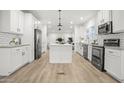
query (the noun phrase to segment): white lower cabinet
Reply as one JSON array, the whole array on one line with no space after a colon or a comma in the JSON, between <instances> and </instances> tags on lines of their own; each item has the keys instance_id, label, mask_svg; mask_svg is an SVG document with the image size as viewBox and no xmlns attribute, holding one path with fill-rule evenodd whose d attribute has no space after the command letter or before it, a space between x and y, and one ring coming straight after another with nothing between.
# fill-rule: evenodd
<instances>
[{"instance_id":1,"label":"white lower cabinet","mask_svg":"<svg viewBox=\"0 0 124 93\"><path fill-rule=\"evenodd\" d=\"M14 72L16 70L22 66L22 51L21 47L16 47L18 48L12 48L11 50L11 54L10 52L11 56L10 61L11 59L10 63L11 61L10 65L10 69L11 69L10 73Z\"/></svg>"},{"instance_id":2,"label":"white lower cabinet","mask_svg":"<svg viewBox=\"0 0 124 93\"><path fill-rule=\"evenodd\" d=\"M111 49L105 48L105 70L110 74L117 79L122 82L124 81L124 57L123 59L124 55L124 51L120 50Z\"/></svg>"},{"instance_id":3,"label":"white lower cabinet","mask_svg":"<svg viewBox=\"0 0 124 93\"><path fill-rule=\"evenodd\" d=\"M88 45L88 58L90 62L92 59L92 45Z\"/></svg>"},{"instance_id":4,"label":"white lower cabinet","mask_svg":"<svg viewBox=\"0 0 124 93\"><path fill-rule=\"evenodd\" d=\"M29 60L30 56L28 55L30 55L29 50L30 52L29 47L30 46L23 46L22 49L22 63L24 64L28 64L26 63L30 61Z\"/></svg>"},{"instance_id":5,"label":"white lower cabinet","mask_svg":"<svg viewBox=\"0 0 124 93\"><path fill-rule=\"evenodd\" d=\"M29 62L29 47L27 46L22 46L24 47L20 47L6 48L0 48L0 60L1 58L0 63L0 76L7 76L14 72L15 71L20 68L24 65Z\"/></svg>"},{"instance_id":6,"label":"white lower cabinet","mask_svg":"<svg viewBox=\"0 0 124 93\"><path fill-rule=\"evenodd\" d=\"M83 47L81 43L78 43L76 47L77 47L77 50L76 50L82 57L83 55Z\"/></svg>"}]
</instances>

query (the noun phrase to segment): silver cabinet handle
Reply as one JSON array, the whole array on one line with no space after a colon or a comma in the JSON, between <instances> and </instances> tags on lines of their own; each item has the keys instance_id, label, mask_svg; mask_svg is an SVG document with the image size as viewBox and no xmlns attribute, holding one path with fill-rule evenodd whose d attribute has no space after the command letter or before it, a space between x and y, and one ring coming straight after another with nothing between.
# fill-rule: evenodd
<instances>
[{"instance_id":1,"label":"silver cabinet handle","mask_svg":"<svg viewBox=\"0 0 124 93\"><path fill-rule=\"evenodd\" d=\"M109 53L113 53L113 51L109 51Z\"/></svg>"},{"instance_id":2,"label":"silver cabinet handle","mask_svg":"<svg viewBox=\"0 0 124 93\"><path fill-rule=\"evenodd\" d=\"M16 49L16 51L20 51L20 49Z\"/></svg>"}]
</instances>

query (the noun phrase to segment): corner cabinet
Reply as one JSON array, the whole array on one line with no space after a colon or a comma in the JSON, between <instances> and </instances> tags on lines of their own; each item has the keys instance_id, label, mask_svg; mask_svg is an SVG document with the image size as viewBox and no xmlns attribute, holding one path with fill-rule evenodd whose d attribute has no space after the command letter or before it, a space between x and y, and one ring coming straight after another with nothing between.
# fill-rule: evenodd
<instances>
[{"instance_id":1,"label":"corner cabinet","mask_svg":"<svg viewBox=\"0 0 124 93\"><path fill-rule=\"evenodd\" d=\"M124 10L114 10L113 9L112 14L113 28L113 33L117 33L124 32Z\"/></svg>"},{"instance_id":2,"label":"corner cabinet","mask_svg":"<svg viewBox=\"0 0 124 93\"><path fill-rule=\"evenodd\" d=\"M117 79L122 82L124 81L124 57L123 59L124 55L124 50L117 50L113 49L105 48L105 69L107 72L108 73Z\"/></svg>"},{"instance_id":3,"label":"corner cabinet","mask_svg":"<svg viewBox=\"0 0 124 93\"><path fill-rule=\"evenodd\" d=\"M98 25L100 25L112 20L111 15L111 10L101 10L99 11L98 12Z\"/></svg>"},{"instance_id":4,"label":"corner cabinet","mask_svg":"<svg viewBox=\"0 0 124 93\"><path fill-rule=\"evenodd\" d=\"M22 11L18 10L0 10L0 32L8 33L17 34L23 34L24 26L24 13Z\"/></svg>"}]
</instances>

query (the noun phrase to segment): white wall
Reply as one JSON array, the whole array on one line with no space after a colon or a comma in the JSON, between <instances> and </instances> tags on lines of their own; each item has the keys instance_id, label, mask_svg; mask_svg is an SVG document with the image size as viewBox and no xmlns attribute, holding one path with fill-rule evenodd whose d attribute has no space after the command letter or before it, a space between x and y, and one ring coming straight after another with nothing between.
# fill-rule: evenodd
<instances>
[{"instance_id":1,"label":"white wall","mask_svg":"<svg viewBox=\"0 0 124 93\"><path fill-rule=\"evenodd\" d=\"M41 24L42 25L38 28L40 28L42 32L42 52L46 52L47 50L47 25Z\"/></svg>"},{"instance_id":2,"label":"white wall","mask_svg":"<svg viewBox=\"0 0 124 93\"><path fill-rule=\"evenodd\" d=\"M5 33L0 33L0 45L9 45L9 43L12 39L13 38L20 38L22 36L18 35L11 34Z\"/></svg>"},{"instance_id":3,"label":"white wall","mask_svg":"<svg viewBox=\"0 0 124 93\"><path fill-rule=\"evenodd\" d=\"M85 23L81 24L75 26L75 42L80 42L82 37L83 39L84 37L84 42L87 43L88 43L87 38L87 33L88 29L89 29L94 26L95 26L96 31L97 31L96 27L97 29L97 16L96 15L94 16L87 21Z\"/></svg>"}]
</instances>

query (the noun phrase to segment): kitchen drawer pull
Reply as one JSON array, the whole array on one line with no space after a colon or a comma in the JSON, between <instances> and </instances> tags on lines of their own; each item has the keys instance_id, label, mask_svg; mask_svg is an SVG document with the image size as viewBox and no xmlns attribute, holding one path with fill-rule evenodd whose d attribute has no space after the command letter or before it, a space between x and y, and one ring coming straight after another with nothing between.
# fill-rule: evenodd
<instances>
[{"instance_id":1,"label":"kitchen drawer pull","mask_svg":"<svg viewBox=\"0 0 124 93\"><path fill-rule=\"evenodd\" d=\"M113 53L113 51L109 51L109 53Z\"/></svg>"},{"instance_id":2,"label":"kitchen drawer pull","mask_svg":"<svg viewBox=\"0 0 124 93\"><path fill-rule=\"evenodd\" d=\"M20 49L16 49L16 51L20 51Z\"/></svg>"}]
</instances>

